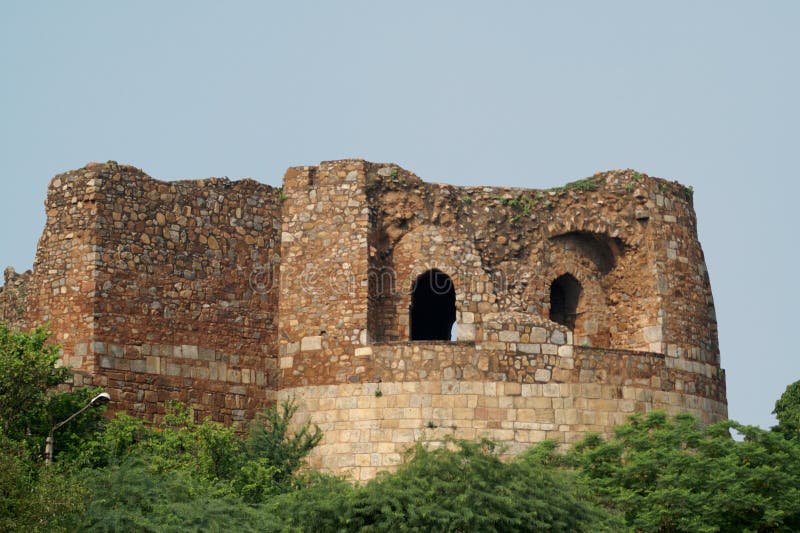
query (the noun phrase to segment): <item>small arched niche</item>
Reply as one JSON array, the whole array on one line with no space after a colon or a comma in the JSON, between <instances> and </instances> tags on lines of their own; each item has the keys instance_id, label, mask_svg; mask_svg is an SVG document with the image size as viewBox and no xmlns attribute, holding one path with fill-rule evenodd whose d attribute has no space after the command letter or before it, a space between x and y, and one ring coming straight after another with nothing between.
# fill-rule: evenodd
<instances>
[{"instance_id":1,"label":"small arched niche","mask_svg":"<svg viewBox=\"0 0 800 533\"><path fill-rule=\"evenodd\" d=\"M432 269L418 276L413 285L410 309L410 340L451 340L451 330L456 318L455 293L453 282L447 274L436 269Z\"/></svg>"},{"instance_id":2,"label":"small arched niche","mask_svg":"<svg viewBox=\"0 0 800 533\"><path fill-rule=\"evenodd\" d=\"M578 305L582 292L582 287L579 281L572 275L568 273L560 276L553 281L550 286L550 320L574 330L577 314Z\"/></svg>"}]
</instances>

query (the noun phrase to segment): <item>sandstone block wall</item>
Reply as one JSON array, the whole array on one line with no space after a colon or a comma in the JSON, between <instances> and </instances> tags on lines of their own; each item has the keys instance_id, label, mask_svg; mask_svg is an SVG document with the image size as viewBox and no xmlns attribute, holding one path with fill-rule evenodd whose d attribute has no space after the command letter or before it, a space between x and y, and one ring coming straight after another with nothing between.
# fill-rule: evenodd
<instances>
[{"instance_id":1,"label":"sandstone block wall","mask_svg":"<svg viewBox=\"0 0 800 533\"><path fill-rule=\"evenodd\" d=\"M270 402L295 397L300 404L299 420L319 423L326 436L312 458L313 465L364 480L398 464L406 447L419 440L489 437L507 445L511 455L547 437L570 443L589 431L607 433L631 413L657 409L693 412L706 422L726 417L725 380L720 364L713 299L696 228L690 189L632 171L610 171L549 190L452 186L425 182L398 166L346 160L288 169L281 190L246 180L231 183L226 178L162 183L129 166L95 164L54 177L47 197L48 218L32 272L19 275L8 269L0 296L0 319L23 329L48 321L62 346L64 362L76 369L75 383L101 385L111 393L115 407L148 418L159 417L168 398L190 403L199 417L207 416L240 426ZM420 320L437 321L436 332L452 327L454 338L436 333L434 340L414 340ZM420 291L421 280L447 283Z\"/></svg>"}]
</instances>

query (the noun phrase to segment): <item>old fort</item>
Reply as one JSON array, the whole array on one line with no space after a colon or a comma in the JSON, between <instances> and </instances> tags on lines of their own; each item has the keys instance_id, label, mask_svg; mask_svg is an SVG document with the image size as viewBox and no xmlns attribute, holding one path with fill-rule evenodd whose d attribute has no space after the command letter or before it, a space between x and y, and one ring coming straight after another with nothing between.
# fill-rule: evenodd
<instances>
[{"instance_id":1,"label":"old fort","mask_svg":"<svg viewBox=\"0 0 800 533\"><path fill-rule=\"evenodd\" d=\"M608 432L632 413L655 410L692 412L707 422L726 418L725 377L720 365L714 304L696 227L691 188L629 170L605 172L549 190L453 186L426 182L396 165L344 160L288 169L280 189L249 180L212 179L162 182L129 165L92 163L52 178L46 200L47 219L32 270L21 274L7 268L0 296L0 320L22 330L47 322L77 385L99 385L112 395L112 408L152 420L163 414L166 400L181 400L195 409L195 416L243 426L259 409L286 398L296 398L299 420L315 421L326 434L311 459L312 466L366 480L400 462L404 450L415 441L487 437L504 444L511 455L544 438L571 443L588 432Z\"/></svg>"}]
</instances>

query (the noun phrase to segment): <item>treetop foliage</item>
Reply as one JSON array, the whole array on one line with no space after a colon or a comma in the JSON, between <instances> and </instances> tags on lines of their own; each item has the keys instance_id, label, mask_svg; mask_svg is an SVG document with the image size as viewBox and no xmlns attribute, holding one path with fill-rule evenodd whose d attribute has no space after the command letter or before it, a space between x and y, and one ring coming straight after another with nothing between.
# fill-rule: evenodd
<instances>
[{"instance_id":1,"label":"treetop foliage","mask_svg":"<svg viewBox=\"0 0 800 533\"><path fill-rule=\"evenodd\" d=\"M800 447L787 441L780 434L728 421L702 426L694 416L683 414L670 418L663 413L655 412L644 416L637 415L616 429L614 437L606 441L596 436L588 437L574 447L564 459L565 463L577 470L586 486L597 495L604 506L622 512L628 524L638 531L675 531L698 532L729 531L800 531ZM738 441L731 437L731 429L740 434L744 440Z\"/></svg>"},{"instance_id":2,"label":"treetop foliage","mask_svg":"<svg viewBox=\"0 0 800 533\"><path fill-rule=\"evenodd\" d=\"M29 334L11 330L6 326L0 323L0 423L8 436L19 439L32 431L30 425L46 417L45 412L48 388L61 384L69 377L68 369L56 366L59 356L59 347L46 345L49 334L45 328L37 328Z\"/></svg>"},{"instance_id":3,"label":"treetop foliage","mask_svg":"<svg viewBox=\"0 0 800 533\"><path fill-rule=\"evenodd\" d=\"M773 412L779 423L773 430L783 434L787 439L800 439L800 379L788 386L783 394L776 402Z\"/></svg>"}]
</instances>

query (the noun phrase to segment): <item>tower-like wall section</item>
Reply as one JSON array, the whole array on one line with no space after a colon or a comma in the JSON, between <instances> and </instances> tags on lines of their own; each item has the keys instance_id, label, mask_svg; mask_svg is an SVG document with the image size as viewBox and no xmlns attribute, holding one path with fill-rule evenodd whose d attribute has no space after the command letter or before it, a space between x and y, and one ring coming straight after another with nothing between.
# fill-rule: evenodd
<instances>
[{"instance_id":1,"label":"tower-like wall section","mask_svg":"<svg viewBox=\"0 0 800 533\"><path fill-rule=\"evenodd\" d=\"M47 221L38 245L32 272L28 284L25 329L47 324L52 333L52 341L63 347L63 363L76 369L75 385L91 384L93 374L97 369L94 359L85 348L93 339L95 320L93 299L95 267L98 259L96 233L100 178L100 165L56 175L50 182L45 203Z\"/></svg>"},{"instance_id":2,"label":"tower-like wall section","mask_svg":"<svg viewBox=\"0 0 800 533\"><path fill-rule=\"evenodd\" d=\"M366 200L367 163L362 160L322 162L318 167L289 168L284 179L281 284L279 312L281 387L342 382L359 382L370 379L368 371L369 360L353 348L367 343L368 286L368 243L369 211Z\"/></svg>"},{"instance_id":3,"label":"tower-like wall section","mask_svg":"<svg viewBox=\"0 0 800 533\"><path fill-rule=\"evenodd\" d=\"M355 276L356 286L368 285L366 335L339 343L325 352L308 352L299 359L283 359L284 378L290 370L294 379L282 381L279 398L299 398L301 419L319 423L326 437L311 458L314 466L366 480L399 462L404 449L420 439L438 443L444 437L469 438L488 437L506 444L512 454L546 438L570 443L588 432L608 433L630 414L658 409L671 413L690 411L707 423L727 417L724 377L717 360L688 357L716 343L716 323L692 294L710 295L707 277L688 276L671 261L703 270L688 191L683 186L628 171L608 172L548 191L486 187L463 188L426 183L396 165L366 165L368 277ZM414 283L418 276L434 268L453 279L457 341L411 341L410 313ZM582 286L573 328L549 320L552 283L568 273ZM327 210L327 220L349 220L343 208L352 209L363 201L360 184L356 196L344 196L324 206L298 205L295 212ZM337 254L335 247L316 244L304 255L303 268L331 277L330 263ZM302 306L285 304L293 313L322 305L331 314L353 305L362 312L365 295L353 292L332 308L332 300L304 299ZM305 219L311 232L329 230L312 219ZM311 243L299 227L289 239ZM302 352L302 340L290 335L286 341ZM361 249L352 257L360 266L364 259ZM687 308L693 318L679 317ZM327 371L317 372L314 365L324 365ZM340 184L339 191L352 190L347 184Z\"/></svg>"},{"instance_id":4,"label":"tower-like wall section","mask_svg":"<svg viewBox=\"0 0 800 533\"><path fill-rule=\"evenodd\" d=\"M28 286L26 326L48 323L63 351L63 361L75 370L75 384L101 386L113 396L112 408L152 418L164 413L166 400L180 400L194 407L198 420L206 416L228 423L243 423L254 416L256 409L266 406L277 377L276 317L277 291L272 279L280 258L280 199L278 190L251 180L233 182L221 178L161 183L133 167L110 162L59 175L50 184L47 202L48 218Z\"/></svg>"},{"instance_id":5,"label":"tower-like wall section","mask_svg":"<svg viewBox=\"0 0 800 533\"><path fill-rule=\"evenodd\" d=\"M165 399L181 400L193 406L198 419L207 415L224 422L243 422L266 404L268 391L276 386L277 353L276 340L277 293L270 279L279 261L280 200L277 190L251 180L232 181L217 178L162 183L136 170L106 164L99 186L96 238L98 259L95 269L94 315L95 319L94 341L87 348L96 358L101 375L95 382L125 398L127 406L151 416L162 413Z\"/></svg>"}]
</instances>

